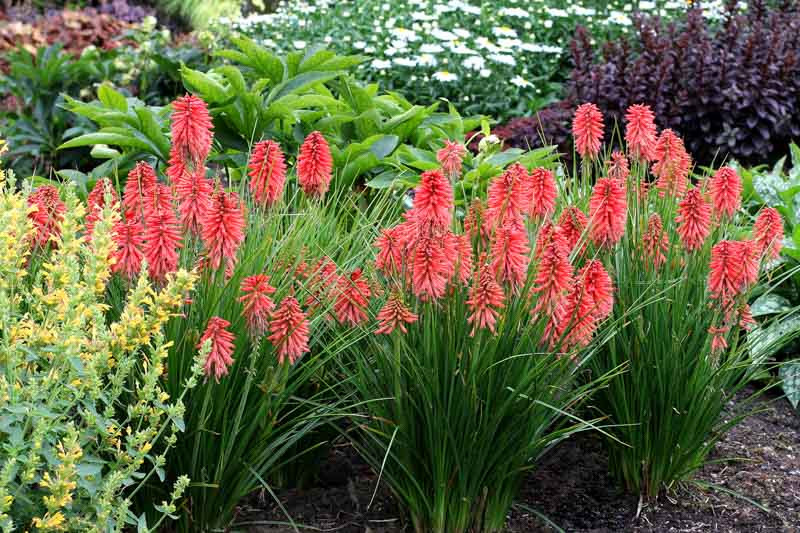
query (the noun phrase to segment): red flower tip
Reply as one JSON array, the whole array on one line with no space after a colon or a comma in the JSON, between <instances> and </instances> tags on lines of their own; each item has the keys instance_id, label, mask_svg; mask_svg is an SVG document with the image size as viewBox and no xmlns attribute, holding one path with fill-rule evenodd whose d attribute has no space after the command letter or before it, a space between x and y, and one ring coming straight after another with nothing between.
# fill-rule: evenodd
<instances>
[{"instance_id":1,"label":"red flower tip","mask_svg":"<svg viewBox=\"0 0 800 533\"><path fill-rule=\"evenodd\" d=\"M723 240L712 247L708 285L711 297L719 301L724 308L728 308L733 299L741 292L744 282L743 261L741 244L731 240Z\"/></svg>"},{"instance_id":2,"label":"red flower tip","mask_svg":"<svg viewBox=\"0 0 800 533\"><path fill-rule=\"evenodd\" d=\"M495 274L500 281L509 283L513 288L518 288L525 284L528 269L530 249L527 232L522 226L510 222L496 229L491 249L492 267Z\"/></svg>"},{"instance_id":3,"label":"red flower tip","mask_svg":"<svg viewBox=\"0 0 800 533\"><path fill-rule=\"evenodd\" d=\"M654 269L658 270L666 260L665 254L668 250L669 244L667 235L663 228L662 220L658 214L654 213L649 218L647 227L643 236L644 259L652 262Z\"/></svg>"},{"instance_id":4,"label":"red flower tip","mask_svg":"<svg viewBox=\"0 0 800 533\"><path fill-rule=\"evenodd\" d=\"M655 150L657 139L657 131L652 110L646 105L633 105L628 108L625 118L627 124L625 138L629 152L633 158L640 160L652 161L655 156Z\"/></svg>"},{"instance_id":5,"label":"red flower tip","mask_svg":"<svg viewBox=\"0 0 800 533\"><path fill-rule=\"evenodd\" d=\"M283 192L286 176L285 158L277 142L269 140L259 142L255 145L248 165L250 180L250 191L257 203L266 206L271 206L280 200Z\"/></svg>"},{"instance_id":6,"label":"red flower tip","mask_svg":"<svg viewBox=\"0 0 800 533\"><path fill-rule=\"evenodd\" d=\"M301 146L297 161L297 177L299 185L308 196L321 197L328 191L332 175L332 157L328 143L319 131L314 131L308 135Z\"/></svg>"},{"instance_id":7,"label":"red flower tip","mask_svg":"<svg viewBox=\"0 0 800 533\"><path fill-rule=\"evenodd\" d=\"M484 215L484 230L488 235L495 229L506 225L509 220L521 223L522 215L530 206L531 201L529 194L531 190L528 186L528 173L522 165L515 163L507 168L502 174L493 179L489 186L487 202L487 208Z\"/></svg>"},{"instance_id":8,"label":"red flower tip","mask_svg":"<svg viewBox=\"0 0 800 533\"><path fill-rule=\"evenodd\" d=\"M418 241L413 252L412 287L416 296L423 300L437 299L443 296L452 268L453 258L447 256L447 250L445 246L447 239L422 236Z\"/></svg>"},{"instance_id":9,"label":"red flower tip","mask_svg":"<svg viewBox=\"0 0 800 533\"><path fill-rule=\"evenodd\" d=\"M282 301L277 310L273 315L270 325L271 335L267 338L277 349L278 361L282 364L287 357L292 365L305 353L309 351L308 341L309 337L309 322L296 299L292 296L288 296Z\"/></svg>"},{"instance_id":10,"label":"red flower tip","mask_svg":"<svg viewBox=\"0 0 800 533\"><path fill-rule=\"evenodd\" d=\"M741 179L738 175L735 170L729 167L721 167L709 181L709 191L716 214L720 217L726 216L731 218L741 206L741 194L743 189Z\"/></svg>"},{"instance_id":11,"label":"red flower tip","mask_svg":"<svg viewBox=\"0 0 800 533\"><path fill-rule=\"evenodd\" d=\"M710 235L711 215L711 207L704 197L699 189L696 187L689 190L683 199L679 202L678 209L678 214L676 218L677 225L676 230L680 237L686 249L690 252L702 248L704 241Z\"/></svg>"},{"instance_id":12,"label":"red flower tip","mask_svg":"<svg viewBox=\"0 0 800 533\"><path fill-rule=\"evenodd\" d=\"M625 231L627 211L627 202L625 184L621 181L606 177L597 179L590 201L590 231L592 239L596 245L610 247L617 243L621 238Z\"/></svg>"},{"instance_id":13,"label":"red flower tip","mask_svg":"<svg viewBox=\"0 0 800 533\"><path fill-rule=\"evenodd\" d=\"M444 147L437 152L437 159L441 165L446 176L451 179L455 179L460 174L462 166L462 160L466 153L466 149L462 144L446 140Z\"/></svg>"},{"instance_id":14,"label":"red flower tip","mask_svg":"<svg viewBox=\"0 0 800 533\"><path fill-rule=\"evenodd\" d=\"M196 167L203 165L211 149L213 137L212 131L213 127L206 103L202 99L192 95L186 95L175 100L172 105L171 127L173 148L180 156L184 163L190 163Z\"/></svg>"},{"instance_id":15,"label":"red flower tip","mask_svg":"<svg viewBox=\"0 0 800 533\"><path fill-rule=\"evenodd\" d=\"M733 241L739 248L739 260L741 263L741 281L744 288L754 285L758 282L760 257L761 253L757 242L753 240L746 240L744 241Z\"/></svg>"},{"instance_id":16,"label":"red flower tip","mask_svg":"<svg viewBox=\"0 0 800 533\"><path fill-rule=\"evenodd\" d=\"M655 148L655 162L652 168L653 173L657 178L656 185L662 198L666 194L673 196L683 196L687 188L688 178L692 163L691 158L685 148L683 141L670 129L665 129L660 135Z\"/></svg>"},{"instance_id":17,"label":"red flower tip","mask_svg":"<svg viewBox=\"0 0 800 533\"><path fill-rule=\"evenodd\" d=\"M482 257L481 265L474 283L469 292L469 298L466 302L470 309L471 314L467 318L469 324L473 325L471 336L479 329L489 329L494 335L496 322L499 315L498 310L504 308L504 293L502 287L497 283L493 267Z\"/></svg>"},{"instance_id":18,"label":"red flower tip","mask_svg":"<svg viewBox=\"0 0 800 533\"><path fill-rule=\"evenodd\" d=\"M36 207L36 210L29 213L28 218L32 221L35 232L32 245L36 247L55 247L56 243L51 240L60 236L60 227L66 211L66 206L60 198L58 190L55 186L46 185L39 187L30 194L27 201L30 207Z\"/></svg>"},{"instance_id":19,"label":"red flower tip","mask_svg":"<svg viewBox=\"0 0 800 533\"><path fill-rule=\"evenodd\" d=\"M117 247L114 257L114 263L111 270L119 273L126 279L131 280L138 276L141 270L142 261L144 256L143 251L144 242L143 235L144 231L142 225L139 221L134 219L126 221L118 221L114 228L114 241Z\"/></svg>"},{"instance_id":20,"label":"red flower tip","mask_svg":"<svg viewBox=\"0 0 800 533\"><path fill-rule=\"evenodd\" d=\"M98 180L87 198L87 214L85 218L86 234L91 238L95 224L100 218L103 210L106 206L106 193L110 196L111 206L116 207L120 201L113 185L108 178L103 178Z\"/></svg>"},{"instance_id":21,"label":"red flower tip","mask_svg":"<svg viewBox=\"0 0 800 533\"><path fill-rule=\"evenodd\" d=\"M421 173L420 182L415 190L414 201L414 219L419 231L425 231L429 228L439 231L447 230L450 226L452 218L453 196L452 187L448 179L443 174L439 169Z\"/></svg>"},{"instance_id":22,"label":"red flower tip","mask_svg":"<svg viewBox=\"0 0 800 533\"><path fill-rule=\"evenodd\" d=\"M234 349L234 335L226 329L230 326L229 322L219 317L215 316L209 319L207 327L196 348L200 349L207 340L211 339L211 349L206 358L204 365L204 372L207 377L213 376L218 384L220 378L228 374L229 368L234 362L232 356Z\"/></svg>"},{"instance_id":23,"label":"red flower tip","mask_svg":"<svg viewBox=\"0 0 800 533\"><path fill-rule=\"evenodd\" d=\"M202 227L201 236L207 252L211 268L218 269L224 259L226 263L226 268L232 268L236 261L237 251L244 239L245 220L244 213L244 208L240 201L238 194L219 189L212 194L209 207L202 221Z\"/></svg>"},{"instance_id":24,"label":"red flower tip","mask_svg":"<svg viewBox=\"0 0 800 533\"><path fill-rule=\"evenodd\" d=\"M245 318L249 332L252 338L257 339L267 331L268 327L268 322L275 305L270 296L275 293L276 289L269 284L269 276L262 274L257 274L243 279L240 288L242 295L238 300L243 303L243 314Z\"/></svg>"},{"instance_id":25,"label":"red flower tip","mask_svg":"<svg viewBox=\"0 0 800 533\"><path fill-rule=\"evenodd\" d=\"M769 207L765 207L761 211L756 220L753 227L753 235L759 247L760 253L773 260L779 257L782 245L782 241L784 233L783 220L780 214L776 209Z\"/></svg>"},{"instance_id":26,"label":"red flower tip","mask_svg":"<svg viewBox=\"0 0 800 533\"><path fill-rule=\"evenodd\" d=\"M575 113L572 128L576 149L583 159L590 159L594 158L598 155L603 137L604 131L603 115L594 103L584 103L578 107Z\"/></svg>"},{"instance_id":27,"label":"red flower tip","mask_svg":"<svg viewBox=\"0 0 800 533\"><path fill-rule=\"evenodd\" d=\"M328 298L329 289L338 281L337 269L336 264L328 257L326 256L319 259L310 272L308 278L307 288L309 295L306 299L305 303L308 308L309 314L313 312L323 304Z\"/></svg>"},{"instance_id":28,"label":"red flower tip","mask_svg":"<svg viewBox=\"0 0 800 533\"><path fill-rule=\"evenodd\" d=\"M544 313L550 315L556 312L572 282L573 276L573 268L569 261L569 251L563 235L556 229L550 233L549 241L543 247L537 269L537 276L534 283L533 293L538 294L538 298L533 311L534 314Z\"/></svg>"},{"instance_id":29,"label":"red flower tip","mask_svg":"<svg viewBox=\"0 0 800 533\"><path fill-rule=\"evenodd\" d=\"M144 162L138 162L129 173L127 179L124 190L122 205L126 220L138 219L143 222L144 216L144 210L148 199L152 197L153 190L156 186L157 182L157 177L153 168L148 164Z\"/></svg>"},{"instance_id":30,"label":"red flower tip","mask_svg":"<svg viewBox=\"0 0 800 533\"><path fill-rule=\"evenodd\" d=\"M589 219L580 209L574 206L568 206L562 213L558 220L558 229L564 237L569 252L571 252L582 239L588 225Z\"/></svg>"},{"instance_id":31,"label":"red flower tip","mask_svg":"<svg viewBox=\"0 0 800 533\"><path fill-rule=\"evenodd\" d=\"M609 274L601 262L597 260L589 260L583 268L579 271L578 278L582 285L585 294L589 296L593 304L592 312L598 321L606 318L611 314L613 307L613 283Z\"/></svg>"},{"instance_id":32,"label":"red flower tip","mask_svg":"<svg viewBox=\"0 0 800 533\"><path fill-rule=\"evenodd\" d=\"M334 303L334 310L337 316L338 321L342 324L348 324L353 327L357 326L367 318L366 309L369 303L371 292L368 283L363 279L361 269L356 269L348 276L343 276L339 279L337 297Z\"/></svg>"},{"instance_id":33,"label":"red flower tip","mask_svg":"<svg viewBox=\"0 0 800 533\"><path fill-rule=\"evenodd\" d=\"M152 280L160 282L165 279L167 273L177 270L179 257L177 251L181 246L181 238L178 228L178 222L171 207L161 209L150 209L146 211L143 253L148 263L149 274Z\"/></svg>"},{"instance_id":34,"label":"red flower tip","mask_svg":"<svg viewBox=\"0 0 800 533\"><path fill-rule=\"evenodd\" d=\"M627 157L622 153L618 151L612 152L610 160L606 161L607 175L610 178L625 182L630 174L629 163Z\"/></svg>"},{"instance_id":35,"label":"red flower tip","mask_svg":"<svg viewBox=\"0 0 800 533\"><path fill-rule=\"evenodd\" d=\"M194 173L182 172L174 183L176 195L178 199L178 209L182 226L190 233L198 236L201 232L202 222L206 216L211 204L211 198L213 190L212 182L205 175L205 167L200 165Z\"/></svg>"},{"instance_id":36,"label":"red flower tip","mask_svg":"<svg viewBox=\"0 0 800 533\"><path fill-rule=\"evenodd\" d=\"M712 353L720 353L725 351L728 346L725 335L729 332L730 328L726 326L722 327L711 327L707 330L709 334L713 335L711 346Z\"/></svg>"},{"instance_id":37,"label":"red flower tip","mask_svg":"<svg viewBox=\"0 0 800 533\"><path fill-rule=\"evenodd\" d=\"M375 240L375 245L379 250L375 260L375 267L386 275L398 274L402 271L404 258L405 237L402 226L398 225L393 227L382 229L380 236Z\"/></svg>"},{"instance_id":38,"label":"red flower tip","mask_svg":"<svg viewBox=\"0 0 800 533\"><path fill-rule=\"evenodd\" d=\"M472 277L473 265L473 254L471 238L469 234L465 233L454 237L457 239L457 249L458 279L461 284L467 284Z\"/></svg>"},{"instance_id":39,"label":"red flower tip","mask_svg":"<svg viewBox=\"0 0 800 533\"><path fill-rule=\"evenodd\" d=\"M530 175L530 193L531 201L528 212L531 217L538 218L543 218L552 213L555 207L557 192L555 179L552 172L544 168L539 167L534 169Z\"/></svg>"},{"instance_id":40,"label":"red flower tip","mask_svg":"<svg viewBox=\"0 0 800 533\"><path fill-rule=\"evenodd\" d=\"M402 296L398 293L391 296L387 301L383 308L378 313L377 318L379 322L379 326L374 333L379 334L391 334L395 329L399 328L403 334L407 333L406 324L410 324L418 321L418 315L414 314L405 304L402 299Z\"/></svg>"}]
</instances>

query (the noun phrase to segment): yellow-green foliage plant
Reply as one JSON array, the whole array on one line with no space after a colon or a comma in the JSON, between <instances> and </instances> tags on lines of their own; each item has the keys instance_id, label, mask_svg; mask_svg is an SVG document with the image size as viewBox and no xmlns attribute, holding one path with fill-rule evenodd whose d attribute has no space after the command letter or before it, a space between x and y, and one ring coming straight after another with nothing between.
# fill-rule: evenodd
<instances>
[{"instance_id":1,"label":"yellow-green foliage plant","mask_svg":"<svg viewBox=\"0 0 800 533\"><path fill-rule=\"evenodd\" d=\"M170 398L161 386L169 344L163 340L162 327L179 308L194 284L194 275L183 270L172 275L162 290L156 292L143 275L127 295L122 317L115 323L106 322L104 298L111 271L112 226L118 214L106 208L96 225L91 244L81 232L84 209L72 191L66 191L61 223L44 246L37 246L31 216L37 208L29 206L28 193L13 190L13 178L0 175L0 528L4 531L121 531L135 525L140 532L154 530L173 513L189 480L182 476L156 507L155 520L147 524L144 516L136 517L129 509L129 502L140 485L161 472L166 451L176 442L184 410L181 398ZM193 387L201 368L199 362L184 384Z\"/></svg>"}]
</instances>

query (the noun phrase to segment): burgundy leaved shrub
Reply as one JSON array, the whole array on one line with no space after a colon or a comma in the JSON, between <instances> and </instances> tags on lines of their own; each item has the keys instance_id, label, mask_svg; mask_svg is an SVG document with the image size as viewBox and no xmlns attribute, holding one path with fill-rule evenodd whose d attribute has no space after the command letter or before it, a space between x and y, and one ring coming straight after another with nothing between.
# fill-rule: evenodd
<instances>
[{"instance_id":1,"label":"burgundy leaved shrub","mask_svg":"<svg viewBox=\"0 0 800 533\"><path fill-rule=\"evenodd\" d=\"M698 164L709 164L715 159L734 158L746 165L776 160L787 153L790 141L800 138L800 8L796 1L784 1L781 5L769 7L763 0L751 0L745 13L738 13L735 1L729 1L725 18L718 26L710 27L699 8L690 10L685 20L666 23L656 17L636 17L634 35L605 43L600 51L595 50L585 29L579 26L571 46L574 67L563 100L540 111L537 117L516 119L494 130L509 146L542 146L542 137L558 144L563 152L572 154L569 134L571 116L577 106L585 102L594 102L604 112L606 124L622 124L624 112L632 104L646 103L654 110L659 128L671 128L680 134ZM606 142L612 141L613 128L606 128Z\"/></svg>"}]
</instances>

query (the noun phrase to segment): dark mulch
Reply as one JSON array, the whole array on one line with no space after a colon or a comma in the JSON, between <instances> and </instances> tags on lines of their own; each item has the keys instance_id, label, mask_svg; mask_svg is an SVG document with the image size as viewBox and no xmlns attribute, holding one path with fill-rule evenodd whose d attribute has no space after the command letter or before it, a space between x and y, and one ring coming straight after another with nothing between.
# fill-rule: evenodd
<instances>
[{"instance_id":1,"label":"dark mulch","mask_svg":"<svg viewBox=\"0 0 800 533\"><path fill-rule=\"evenodd\" d=\"M558 445L525 481L518 499L525 508L517 506L510 512L507 527L509 533L554 531L532 509L546 517L565 531L595 533L630 531L643 532L783 532L800 531L800 419L785 400L768 397L761 401L763 411L747 419L719 442L711 456L713 460L739 459L707 465L694 479L722 487L752 500L769 509L765 511L726 491L702 488L690 482L655 504L640 504L638 498L621 492L607 473L607 459L601 439L588 433ZM342 444L333 448L321 472L318 487L303 491L287 490L278 492L278 498L302 531L324 530L346 533L395 533L412 530L404 521L402 512L384 486L379 488L370 507L377 478L349 446ZM240 521L244 529L256 533L291 532L292 528L274 522L287 522L286 515L269 495L261 494L241 508Z\"/></svg>"}]
</instances>

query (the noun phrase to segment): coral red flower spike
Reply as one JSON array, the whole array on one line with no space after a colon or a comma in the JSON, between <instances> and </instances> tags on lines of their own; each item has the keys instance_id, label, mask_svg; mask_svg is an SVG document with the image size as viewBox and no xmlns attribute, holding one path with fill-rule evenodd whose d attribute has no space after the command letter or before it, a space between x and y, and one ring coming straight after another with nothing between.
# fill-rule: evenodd
<instances>
[{"instance_id":1,"label":"coral red flower spike","mask_svg":"<svg viewBox=\"0 0 800 533\"><path fill-rule=\"evenodd\" d=\"M339 323L343 324L347 324L354 327L364 321L367 317L366 311L371 293L368 283L363 279L361 269L356 269L348 276L342 276L337 285L337 296L333 306Z\"/></svg>"},{"instance_id":2,"label":"coral red flower spike","mask_svg":"<svg viewBox=\"0 0 800 533\"><path fill-rule=\"evenodd\" d=\"M224 259L226 263L226 269L230 268L235 264L237 251L244 239L245 220L244 213L244 208L240 201L238 194L218 189L213 193L210 204L202 221L202 229L201 234L211 269L218 269Z\"/></svg>"},{"instance_id":3,"label":"coral red flower spike","mask_svg":"<svg viewBox=\"0 0 800 533\"><path fill-rule=\"evenodd\" d=\"M406 324L412 324L418 320L418 315L414 314L403 302L401 294L397 293L391 295L382 309L378 312L377 319L380 325L375 331L376 334L390 334L398 327L403 334L407 333Z\"/></svg>"},{"instance_id":4,"label":"coral red flower spike","mask_svg":"<svg viewBox=\"0 0 800 533\"><path fill-rule=\"evenodd\" d=\"M243 303L243 314L245 318L249 332L252 338L256 339L261 337L268 330L269 320L275 305L270 296L275 293L276 289L269 284L269 276L263 274L259 274L243 278L240 288L242 295L238 300Z\"/></svg>"},{"instance_id":5,"label":"coral red flower spike","mask_svg":"<svg viewBox=\"0 0 800 533\"><path fill-rule=\"evenodd\" d=\"M306 194L313 197L321 197L328 191L332 176L332 157L328 143L319 131L314 131L308 135L302 145L297 160L297 177L299 185Z\"/></svg>"},{"instance_id":6,"label":"coral red flower spike","mask_svg":"<svg viewBox=\"0 0 800 533\"><path fill-rule=\"evenodd\" d=\"M777 259L780 254L784 232L782 217L778 211L771 207L765 207L761 211L756 220L753 227L753 235L758 245L761 254L770 259Z\"/></svg>"},{"instance_id":7,"label":"coral red flower spike","mask_svg":"<svg viewBox=\"0 0 800 533\"><path fill-rule=\"evenodd\" d=\"M625 183L608 177L598 179L594 187L590 202L590 210L589 214L590 232L592 239L596 245L610 247L616 244L621 238L625 231L627 211L627 201Z\"/></svg>"},{"instance_id":8,"label":"coral red flower spike","mask_svg":"<svg viewBox=\"0 0 800 533\"><path fill-rule=\"evenodd\" d=\"M596 105L592 103L584 103L578 107L575 113L573 121L572 129L575 141L576 150L583 159L594 159L599 153L604 133L604 126L602 114Z\"/></svg>"},{"instance_id":9,"label":"coral red flower spike","mask_svg":"<svg viewBox=\"0 0 800 533\"><path fill-rule=\"evenodd\" d=\"M677 225L676 230L680 237L686 249L691 252L702 248L704 241L710 235L711 215L711 206L705 199L699 188L695 187L688 191L683 199L679 202L678 209L678 214L676 218Z\"/></svg>"},{"instance_id":10,"label":"coral red flower spike","mask_svg":"<svg viewBox=\"0 0 800 533\"><path fill-rule=\"evenodd\" d=\"M528 212L531 217L540 219L546 217L552 213L555 207L557 192L555 179L552 172L543 168L535 168L531 173L529 178L530 196L530 204Z\"/></svg>"},{"instance_id":11,"label":"coral red flower spike","mask_svg":"<svg viewBox=\"0 0 800 533\"><path fill-rule=\"evenodd\" d=\"M111 182L108 178L99 179L87 198L87 213L85 218L86 234L90 239L92 235L95 224L100 218L103 210L106 206L106 194L110 195L111 206L118 207L119 199L116 190Z\"/></svg>"},{"instance_id":12,"label":"coral red flower spike","mask_svg":"<svg viewBox=\"0 0 800 533\"><path fill-rule=\"evenodd\" d=\"M144 230L142 225L137 219L125 221L118 221L114 228L114 239L117 249L114 255L115 261L112 270L119 273L126 279L131 280L138 276L141 270L142 261L144 256L143 251L144 241L143 236Z\"/></svg>"},{"instance_id":13,"label":"coral red flower spike","mask_svg":"<svg viewBox=\"0 0 800 533\"><path fill-rule=\"evenodd\" d=\"M206 168L200 165L194 173L183 172L174 183L176 195L178 199L178 208L181 224L186 231L194 235L200 235L202 222L210 207L213 188L212 181L205 177Z\"/></svg>"},{"instance_id":14,"label":"coral red flower spike","mask_svg":"<svg viewBox=\"0 0 800 533\"><path fill-rule=\"evenodd\" d=\"M467 318L468 323L473 325L470 335L474 335L478 329L489 329L494 335L496 322L499 315L498 310L503 308L505 295L501 286L497 283L492 265L486 261L484 257L474 283L469 292L469 298L466 302L470 309L471 313Z\"/></svg>"},{"instance_id":15,"label":"coral red flower spike","mask_svg":"<svg viewBox=\"0 0 800 533\"><path fill-rule=\"evenodd\" d=\"M446 140L444 147L437 152L437 159L441 165L444 173L452 182L459 176L461 171L463 158L466 154L466 148L462 144Z\"/></svg>"},{"instance_id":16,"label":"coral red flower spike","mask_svg":"<svg viewBox=\"0 0 800 533\"><path fill-rule=\"evenodd\" d=\"M628 108L625 118L627 124L626 129L625 139L629 152L634 159L648 161L652 161L655 156L655 149L657 141L657 131L652 110L646 105L633 105Z\"/></svg>"},{"instance_id":17,"label":"coral red flower spike","mask_svg":"<svg viewBox=\"0 0 800 533\"><path fill-rule=\"evenodd\" d=\"M31 220L36 231L32 245L36 247L55 247L56 245L52 238L60 236L60 226L64 218L66 206L60 198L58 189L53 186L48 185L38 187L28 198L28 205L37 209L28 214L28 218Z\"/></svg>"},{"instance_id":18,"label":"coral red flower spike","mask_svg":"<svg viewBox=\"0 0 800 533\"><path fill-rule=\"evenodd\" d=\"M252 154L248 165L250 181L250 191L256 203L268 207L278 202L282 196L286 177L285 159L278 143L271 140L267 140L256 143L253 149Z\"/></svg>"},{"instance_id":19,"label":"coral red flower spike","mask_svg":"<svg viewBox=\"0 0 800 533\"><path fill-rule=\"evenodd\" d=\"M276 347L279 363L283 363L287 357L292 365L305 353L309 351L308 343L309 337L309 322L296 299L292 296L288 296L281 303L273 315L270 325L271 334L267 339Z\"/></svg>"},{"instance_id":20,"label":"coral red flower spike","mask_svg":"<svg viewBox=\"0 0 800 533\"><path fill-rule=\"evenodd\" d=\"M655 148L655 162L652 167L653 174L657 177L656 186L661 197L667 195L680 197L685 194L688 183L688 177L692 163L691 158L685 148L682 140L670 129L664 129L661 134Z\"/></svg>"},{"instance_id":21,"label":"coral red flower spike","mask_svg":"<svg viewBox=\"0 0 800 533\"><path fill-rule=\"evenodd\" d=\"M211 343L211 349L206 358L204 365L204 372L207 378L213 376L217 384L220 378L228 374L229 368L234 362L232 356L234 349L234 335L226 329L230 326L229 322L219 317L215 316L209 319L207 327L196 348L200 349L206 341L210 339Z\"/></svg>"},{"instance_id":22,"label":"coral red flower spike","mask_svg":"<svg viewBox=\"0 0 800 533\"><path fill-rule=\"evenodd\" d=\"M183 162L198 167L203 165L211 149L213 137L213 126L206 103L202 99L192 95L186 95L175 100L172 105L173 110L171 118L172 146Z\"/></svg>"},{"instance_id":23,"label":"coral red flower spike","mask_svg":"<svg viewBox=\"0 0 800 533\"><path fill-rule=\"evenodd\" d=\"M741 205L742 182L735 170L730 167L721 167L709 181L709 191L714 209L716 215L721 218L726 217L730 218L734 215Z\"/></svg>"},{"instance_id":24,"label":"coral red flower spike","mask_svg":"<svg viewBox=\"0 0 800 533\"><path fill-rule=\"evenodd\" d=\"M123 195L122 206L126 220L137 219L143 222L144 216L144 209L148 199L152 196L153 189L157 183L157 178L154 170L151 166L144 162L138 162L128 174Z\"/></svg>"}]
</instances>

